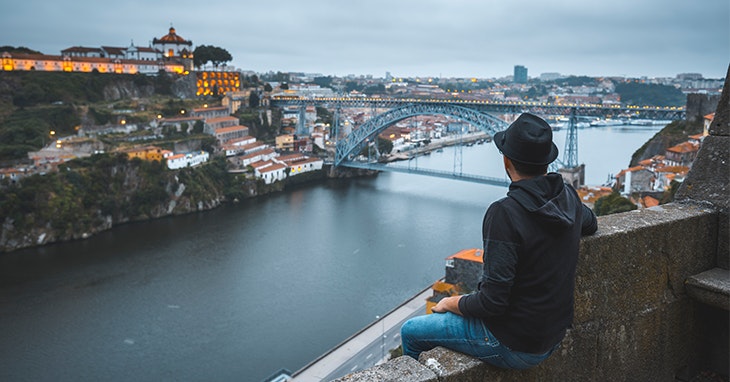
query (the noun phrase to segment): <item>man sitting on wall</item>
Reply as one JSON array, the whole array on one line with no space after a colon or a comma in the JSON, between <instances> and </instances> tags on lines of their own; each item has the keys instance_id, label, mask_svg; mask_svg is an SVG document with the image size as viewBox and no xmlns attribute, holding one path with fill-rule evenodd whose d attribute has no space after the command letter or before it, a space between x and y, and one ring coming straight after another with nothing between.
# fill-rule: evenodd
<instances>
[{"instance_id":1,"label":"man sitting on wall","mask_svg":"<svg viewBox=\"0 0 730 382\"><path fill-rule=\"evenodd\" d=\"M403 324L401 331L404 354L417 359L421 352L440 346L468 354L501 368L525 369L539 364L557 349L573 319L575 274L580 237L597 231L597 221L593 212L581 202L575 190L564 182L560 174L547 172L548 165L558 157L558 149L552 141L552 130L546 122L535 115L523 113L505 131L494 134L494 142L503 155L504 167L512 182L506 197L493 203L487 210L482 225L484 250L482 277L477 291L473 294L443 298L432 310L436 314L414 317Z\"/></svg>"}]
</instances>

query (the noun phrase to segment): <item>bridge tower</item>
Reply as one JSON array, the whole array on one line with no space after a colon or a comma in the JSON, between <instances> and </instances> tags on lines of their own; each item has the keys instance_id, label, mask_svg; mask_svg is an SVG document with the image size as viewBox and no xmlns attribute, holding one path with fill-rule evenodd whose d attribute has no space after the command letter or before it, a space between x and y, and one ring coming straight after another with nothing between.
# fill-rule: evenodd
<instances>
[{"instance_id":1,"label":"bridge tower","mask_svg":"<svg viewBox=\"0 0 730 382\"><path fill-rule=\"evenodd\" d=\"M571 184L575 189L583 185L585 181L585 164L578 165L578 149L576 108L571 108L568 131L566 137L564 153L563 154L562 167L556 171L562 175L565 182Z\"/></svg>"}]
</instances>

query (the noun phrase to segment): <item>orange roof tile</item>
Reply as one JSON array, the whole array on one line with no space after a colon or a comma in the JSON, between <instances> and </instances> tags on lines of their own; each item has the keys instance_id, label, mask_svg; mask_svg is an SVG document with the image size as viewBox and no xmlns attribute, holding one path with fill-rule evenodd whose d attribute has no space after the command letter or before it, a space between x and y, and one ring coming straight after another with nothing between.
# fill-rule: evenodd
<instances>
[{"instance_id":1,"label":"orange roof tile","mask_svg":"<svg viewBox=\"0 0 730 382\"><path fill-rule=\"evenodd\" d=\"M643 204L646 208L653 207L659 205L659 201L656 199L650 196L645 196L643 199Z\"/></svg>"},{"instance_id":2,"label":"orange roof tile","mask_svg":"<svg viewBox=\"0 0 730 382\"><path fill-rule=\"evenodd\" d=\"M259 170L260 173L264 173L276 171L287 168L285 167L287 166L280 164L271 162L273 163L269 166L266 166L266 167Z\"/></svg>"},{"instance_id":3,"label":"orange roof tile","mask_svg":"<svg viewBox=\"0 0 730 382\"><path fill-rule=\"evenodd\" d=\"M698 151L700 147L696 144L689 142L684 142L669 148L667 148L667 151L678 153L685 153L689 152Z\"/></svg>"},{"instance_id":4,"label":"orange roof tile","mask_svg":"<svg viewBox=\"0 0 730 382\"><path fill-rule=\"evenodd\" d=\"M215 129L215 133L217 134L221 134L234 131L247 130L248 130L248 127L240 125L236 125L238 126L232 126L219 128Z\"/></svg>"},{"instance_id":5,"label":"orange roof tile","mask_svg":"<svg viewBox=\"0 0 730 382\"><path fill-rule=\"evenodd\" d=\"M210 124L219 122L230 121L235 120L238 124L238 118L231 116L222 116L224 117L219 117L206 119L206 123Z\"/></svg>"},{"instance_id":6,"label":"orange roof tile","mask_svg":"<svg viewBox=\"0 0 730 382\"><path fill-rule=\"evenodd\" d=\"M465 249L458 252L446 258L449 259L459 259L477 262L482 263L483 261L483 250L481 249L471 248L473 249Z\"/></svg>"}]
</instances>

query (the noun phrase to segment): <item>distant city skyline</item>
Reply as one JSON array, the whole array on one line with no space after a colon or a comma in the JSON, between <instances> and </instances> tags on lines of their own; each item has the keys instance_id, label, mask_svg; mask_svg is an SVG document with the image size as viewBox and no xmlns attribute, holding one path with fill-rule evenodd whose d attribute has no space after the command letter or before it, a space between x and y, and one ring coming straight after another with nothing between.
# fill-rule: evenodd
<instances>
[{"instance_id":1,"label":"distant city skyline","mask_svg":"<svg viewBox=\"0 0 730 382\"><path fill-rule=\"evenodd\" d=\"M227 49L233 56L232 65L242 70L318 73L325 75L370 75L383 78L388 71L395 77L429 77L498 78L512 75L515 65L525 66L530 77L538 77L543 73L560 73L565 75L645 77L673 77L681 73L700 73L706 78L723 78L727 72L730 56L730 4L727 0L707 0L699 3L677 0L613 1L610 7L578 0L505 2L465 0L442 1L422 0L340 2L335 0L244 2L218 6L183 0L175 1L143 2L139 0L105 3L83 0L62 3L45 0L6 3L0 19L0 45L22 46L51 55L73 46L148 46L152 39L164 36L172 24L181 37L192 40L193 46L212 45Z\"/></svg>"}]
</instances>

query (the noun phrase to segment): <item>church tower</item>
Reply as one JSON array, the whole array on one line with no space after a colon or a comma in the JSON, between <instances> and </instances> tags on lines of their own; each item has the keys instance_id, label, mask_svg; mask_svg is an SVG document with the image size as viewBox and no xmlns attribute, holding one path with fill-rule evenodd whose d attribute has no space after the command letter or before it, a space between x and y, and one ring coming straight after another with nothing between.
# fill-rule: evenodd
<instances>
[{"instance_id":1,"label":"church tower","mask_svg":"<svg viewBox=\"0 0 730 382\"><path fill-rule=\"evenodd\" d=\"M160 38L155 38L153 41L153 48L161 52L162 56L167 60L171 60L180 61L188 71L193 69L193 55L192 42L191 40L187 40L177 34L175 28L171 26L168 34Z\"/></svg>"}]
</instances>

